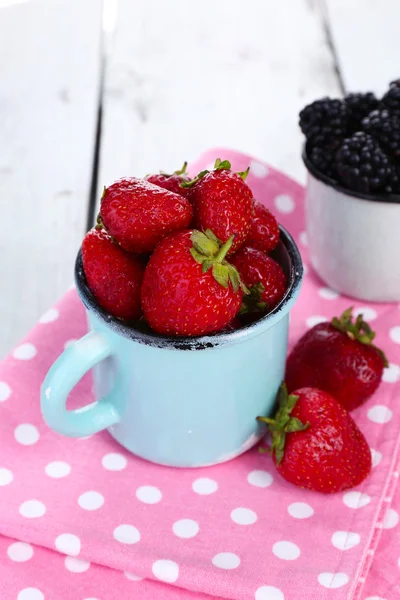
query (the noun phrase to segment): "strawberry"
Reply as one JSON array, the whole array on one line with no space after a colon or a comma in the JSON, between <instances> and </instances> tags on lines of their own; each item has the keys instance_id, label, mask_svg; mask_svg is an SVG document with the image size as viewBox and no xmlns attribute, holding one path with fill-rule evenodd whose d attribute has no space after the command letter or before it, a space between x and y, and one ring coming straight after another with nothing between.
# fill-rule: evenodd
<instances>
[{"instance_id":1,"label":"strawberry","mask_svg":"<svg viewBox=\"0 0 400 600\"><path fill-rule=\"evenodd\" d=\"M233 235L223 246L210 230L205 233L195 230L189 230L172 234L159 243L151 257L145 272L142 288L142 305L145 318L154 331L161 334L179 336L197 336L218 331L228 325L239 311L243 295L242 285L237 270L224 259L233 242Z\"/></svg>"},{"instance_id":2,"label":"strawberry","mask_svg":"<svg viewBox=\"0 0 400 600\"><path fill-rule=\"evenodd\" d=\"M274 418L258 417L259 421L266 423L272 436L271 452L278 472L290 483L319 492L332 493L344 490L358 485L367 477L371 469L371 451L363 435L350 415L331 395L319 389L308 387L299 389L288 396L286 388L283 384L278 395L278 409Z\"/></svg>"},{"instance_id":3,"label":"strawberry","mask_svg":"<svg viewBox=\"0 0 400 600\"><path fill-rule=\"evenodd\" d=\"M278 223L274 215L263 205L259 202L255 201L254 215L251 226L250 232L246 240L246 245L247 245L260 250L266 253L272 252L279 242L280 233Z\"/></svg>"},{"instance_id":4,"label":"strawberry","mask_svg":"<svg viewBox=\"0 0 400 600\"><path fill-rule=\"evenodd\" d=\"M190 225L192 218L192 208L189 202L181 196L159 187L145 180L131 177L120 179L104 190L100 208L100 217L106 229L125 250L139 254L151 252L160 240L172 232L186 228Z\"/></svg>"},{"instance_id":5,"label":"strawberry","mask_svg":"<svg viewBox=\"0 0 400 600\"><path fill-rule=\"evenodd\" d=\"M191 180L186 174L187 163L186 161L181 169L176 171L171 174L167 174L163 172L146 176L146 180L153 184L182 196L187 196L190 189L181 186L182 182L187 182Z\"/></svg>"},{"instance_id":6,"label":"strawberry","mask_svg":"<svg viewBox=\"0 0 400 600\"><path fill-rule=\"evenodd\" d=\"M274 308L284 296L287 286L287 282L285 274L279 264L269 256L267 256L260 250L246 246L238 251L231 259L232 264L237 268L243 282L250 291L250 295L244 298L246 305L243 307L242 312L265 312Z\"/></svg>"},{"instance_id":7,"label":"strawberry","mask_svg":"<svg viewBox=\"0 0 400 600\"><path fill-rule=\"evenodd\" d=\"M195 216L194 221L196 227L203 231L210 229L224 243L233 235L235 235L234 242L229 252L231 256L245 241L250 230L254 209L254 201L251 190L244 181L248 171L241 173L233 173L230 162L216 159L214 171L202 171L192 182L182 184L189 187L188 199L194 207Z\"/></svg>"},{"instance_id":8,"label":"strawberry","mask_svg":"<svg viewBox=\"0 0 400 600\"><path fill-rule=\"evenodd\" d=\"M126 320L135 320L141 316L141 304L140 297L142 280L145 268L140 258L128 253L119 246L104 229L94 228L85 235L82 244L82 259L84 271L88 285L101 307L113 316Z\"/></svg>"},{"instance_id":9,"label":"strawberry","mask_svg":"<svg viewBox=\"0 0 400 600\"><path fill-rule=\"evenodd\" d=\"M291 352L287 361L286 380L289 391L306 385L320 388L331 394L348 410L352 410L365 402L377 389L381 381L384 368L389 365L383 352L372 344L375 334L360 314L355 321L352 316L352 309L348 308L339 318L333 318L331 322L324 322L315 326L303 335Z\"/></svg>"}]
</instances>

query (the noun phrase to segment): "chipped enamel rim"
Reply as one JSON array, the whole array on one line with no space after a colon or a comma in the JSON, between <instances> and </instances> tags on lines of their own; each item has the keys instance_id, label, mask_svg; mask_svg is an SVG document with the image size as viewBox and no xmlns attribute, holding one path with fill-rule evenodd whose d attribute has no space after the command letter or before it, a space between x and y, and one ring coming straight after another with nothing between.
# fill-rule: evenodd
<instances>
[{"instance_id":1,"label":"chipped enamel rim","mask_svg":"<svg viewBox=\"0 0 400 600\"><path fill-rule=\"evenodd\" d=\"M180 350L201 350L228 345L241 341L267 330L282 318L290 310L298 295L303 275L303 267L301 258L298 248L291 235L280 225L280 245L286 250L289 260L288 287L280 303L269 313L254 323L247 325L236 331L196 337L175 337L146 333L133 328L107 313L97 302L88 286L83 269L81 248L78 253L75 265L75 278L77 290L81 300L88 311L93 313L116 333L136 342L160 348Z\"/></svg>"},{"instance_id":2,"label":"chipped enamel rim","mask_svg":"<svg viewBox=\"0 0 400 600\"><path fill-rule=\"evenodd\" d=\"M320 171L313 165L308 157L307 150L307 144L303 144L302 157L305 166L309 173L316 179L339 192L340 192L347 196L381 203L390 204L400 203L400 194L369 194L347 189L343 187L334 180Z\"/></svg>"}]
</instances>

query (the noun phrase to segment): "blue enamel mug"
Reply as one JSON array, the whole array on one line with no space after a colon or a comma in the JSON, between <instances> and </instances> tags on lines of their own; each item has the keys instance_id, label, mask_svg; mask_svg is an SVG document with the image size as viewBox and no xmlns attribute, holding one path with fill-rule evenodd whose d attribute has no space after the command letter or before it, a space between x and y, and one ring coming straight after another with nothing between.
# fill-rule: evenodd
<instances>
[{"instance_id":1,"label":"blue enamel mug","mask_svg":"<svg viewBox=\"0 0 400 600\"><path fill-rule=\"evenodd\" d=\"M285 229L281 227L280 241L274 255L283 268L288 278L288 288L280 304L270 313L254 323L232 332L192 338L164 337L136 330L106 313L98 304L87 286L80 252L76 260L75 275L77 291L87 310L90 332L67 348L50 369L42 386L41 409L45 422L58 433L72 437L83 437L107 429L113 438L131 452L152 462L175 467L200 467L224 462L241 454L256 444L265 433L265 427L256 421L256 416L270 414L274 406L277 391L284 377L288 338L289 313L299 293L303 272L301 258L295 242ZM92 369L95 401L77 410L66 410L66 403L69 393L86 372Z\"/></svg>"}]
</instances>

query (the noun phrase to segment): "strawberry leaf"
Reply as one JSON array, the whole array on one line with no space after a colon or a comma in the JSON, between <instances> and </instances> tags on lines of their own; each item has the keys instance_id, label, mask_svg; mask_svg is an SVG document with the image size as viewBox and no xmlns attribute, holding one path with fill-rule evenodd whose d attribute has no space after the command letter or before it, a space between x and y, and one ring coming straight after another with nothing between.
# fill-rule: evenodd
<instances>
[{"instance_id":1,"label":"strawberry leaf","mask_svg":"<svg viewBox=\"0 0 400 600\"><path fill-rule=\"evenodd\" d=\"M258 416L257 420L266 424L271 434L272 441L271 448L271 454L275 456L276 465L279 465L283 458L284 454L284 448L287 434L290 434L307 429L311 425L308 423L303 423L295 417L291 417L291 412L295 406L298 400L298 396L294 395L288 395L287 389L284 382L279 389L277 396L278 409L273 419L266 417Z\"/></svg>"},{"instance_id":2,"label":"strawberry leaf","mask_svg":"<svg viewBox=\"0 0 400 600\"><path fill-rule=\"evenodd\" d=\"M203 261L204 263L206 257L199 253L195 248L191 248L190 250L191 254L195 261L199 264L203 264Z\"/></svg>"},{"instance_id":3,"label":"strawberry leaf","mask_svg":"<svg viewBox=\"0 0 400 600\"><path fill-rule=\"evenodd\" d=\"M375 333L367 322L363 320L363 314L358 315L355 321L352 314L353 308L352 306L344 311L340 317L334 317L331 322L331 325L352 339L361 343L372 347L377 351L383 362L384 367L388 367L389 363L387 358L383 351L372 343L375 337Z\"/></svg>"},{"instance_id":4,"label":"strawberry leaf","mask_svg":"<svg viewBox=\"0 0 400 600\"><path fill-rule=\"evenodd\" d=\"M220 247L218 242L208 237L203 233L194 229L191 236L191 240L195 249L201 254L208 257L213 257L219 251Z\"/></svg>"},{"instance_id":5,"label":"strawberry leaf","mask_svg":"<svg viewBox=\"0 0 400 600\"><path fill-rule=\"evenodd\" d=\"M218 158L215 160L214 169L215 170L223 170L227 169L227 170L231 169L231 163L227 160L220 161L222 160Z\"/></svg>"},{"instance_id":6,"label":"strawberry leaf","mask_svg":"<svg viewBox=\"0 0 400 600\"><path fill-rule=\"evenodd\" d=\"M246 170L241 172L237 172L237 176L238 175L244 180L246 179L250 170L250 165Z\"/></svg>"},{"instance_id":7,"label":"strawberry leaf","mask_svg":"<svg viewBox=\"0 0 400 600\"><path fill-rule=\"evenodd\" d=\"M290 433L298 431L302 431L306 429L310 426L310 422L303 423L297 418L296 417L292 417L289 421L285 427L285 432Z\"/></svg>"},{"instance_id":8,"label":"strawberry leaf","mask_svg":"<svg viewBox=\"0 0 400 600\"><path fill-rule=\"evenodd\" d=\"M213 266L213 275L216 281L225 288L229 288L229 272L228 267L219 263L214 263Z\"/></svg>"}]
</instances>

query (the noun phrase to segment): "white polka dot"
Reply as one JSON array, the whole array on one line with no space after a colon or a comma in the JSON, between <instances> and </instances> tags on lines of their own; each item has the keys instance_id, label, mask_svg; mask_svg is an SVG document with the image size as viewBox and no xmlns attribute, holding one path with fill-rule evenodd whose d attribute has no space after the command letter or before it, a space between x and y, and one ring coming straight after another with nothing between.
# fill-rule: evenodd
<instances>
[{"instance_id":1,"label":"white polka dot","mask_svg":"<svg viewBox=\"0 0 400 600\"><path fill-rule=\"evenodd\" d=\"M134 581L139 581L143 580L143 577L141 577L129 572L124 572L125 577L129 580Z\"/></svg>"},{"instance_id":2,"label":"white polka dot","mask_svg":"<svg viewBox=\"0 0 400 600\"><path fill-rule=\"evenodd\" d=\"M43 314L39 320L40 324L46 324L54 321L58 319L59 315L59 311L55 308L51 308Z\"/></svg>"},{"instance_id":3,"label":"white polka dot","mask_svg":"<svg viewBox=\"0 0 400 600\"><path fill-rule=\"evenodd\" d=\"M81 543L79 537L73 534L65 533L58 536L55 541L55 545L58 551L64 554L71 556L75 556L79 555L81 547Z\"/></svg>"},{"instance_id":4,"label":"white polka dot","mask_svg":"<svg viewBox=\"0 0 400 600\"><path fill-rule=\"evenodd\" d=\"M76 342L77 340L76 338L72 338L68 340L64 343L64 348L66 349Z\"/></svg>"},{"instance_id":5,"label":"white polka dot","mask_svg":"<svg viewBox=\"0 0 400 600\"><path fill-rule=\"evenodd\" d=\"M19 512L23 517L28 518L38 518L43 516L46 512L46 507L44 503L38 500L33 499L24 502L20 505Z\"/></svg>"},{"instance_id":6,"label":"white polka dot","mask_svg":"<svg viewBox=\"0 0 400 600\"><path fill-rule=\"evenodd\" d=\"M343 586L347 584L350 578L344 573L335 573L325 572L319 574L318 579L319 583L323 586L329 589L335 589Z\"/></svg>"},{"instance_id":7,"label":"white polka dot","mask_svg":"<svg viewBox=\"0 0 400 600\"><path fill-rule=\"evenodd\" d=\"M326 317L321 315L314 315L316 316L311 316L306 319L306 323L309 328L311 328L321 323L331 320Z\"/></svg>"},{"instance_id":8,"label":"white polka dot","mask_svg":"<svg viewBox=\"0 0 400 600\"><path fill-rule=\"evenodd\" d=\"M295 205L294 201L292 197L286 194L281 194L277 196L276 196L274 200L274 203L277 210L285 214L287 214L293 212Z\"/></svg>"},{"instance_id":9,"label":"white polka dot","mask_svg":"<svg viewBox=\"0 0 400 600\"><path fill-rule=\"evenodd\" d=\"M7 552L8 556L12 561L17 562L25 562L31 559L34 553L33 547L29 544L24 542L14 542L8 547Z\"/></svg>"},{"instance_id":10,"label":"white polka dot","mask_svg":"<svg viewBox=\"0 0 400 600\"><path fill-rule=\"evenodd\" d=\"M299 236L300 243L305 246L308 246L308 238L307 233L306 231L302 231Z\"/></svg>"},{"instance_id":11,"label":"white polka dot","mask_svg":"<svg viewBox=\"0 0 400 600\"><path fill-rule=\"evenodd\" d=\"M377 314L376 310L369 307L363 306L355 309L353 313L355 316L362 315L363 315L363 320L366 321L371 321L377 318Z\"/></svg>"},{"instance_id":12,"label":"white polka dot","mask_svg":"<svg viewBox=\"0 0 400 600\"><path fill-rule=\"evenodd\" d=\"M254 470L249 473L247 479L248 483L252 485L257 487L264 488L269 487L273 483L273 479L272 475L268 472L263 470Z\"/></svg>"},{"instance_id":13,"label":"white polka dot","mask_svg":"<svg viewBox=\"0 0 400 600\"><path fill-rule=\"evenodd\" d=\"M386 510L386 511L383 522L383 528L386 529L391 529L397 526L400 520L399 515L397 511L391 508L390 508Z\"/></svg>"},{"instance_id":14,"label":"white polka dot","mask_svg":"<svg viewBox=\"0 0 400 600\"><path fill-rule=\"evenodd\" d=\"M160 559L153 562L152 569L153 575L158 579L165 582L169 583L173 583L178 579L179 573L179 567L177 563L171 560L165 559Z\"/></svg>"},{"instance_id":15,"label":"white polka dot","mask_svg":"<svg viewBox=\"0 0 400 600\"><path fill-rule=\"evenodd\" d=\"M37 353L37 350L35 346L31 343L25 343L15 348L13 352L13 357L19 360L29 360L33 358Z\"/></svg>"},{"instance_id":16,"label":"white polka dot","mask_svg":"<svg viewBox=\"0 0 400 600\"><path fill-rule=\"evenodd\" d=\"M7 485L12 482L13 478L13 474L12 471L6 468L0 468L0 486L4 486Z\"/></svg>"},{"instance_id":17,"label":"white polka dot","mask_svg":"<svg viewBox=\"0 0 400 600\"><path fill-rule=\"evenodd\" d=\"M6 401L10 396L11 394L11 389L8 384L2 381L0 381L0 402Z\"/></svg>"},{"instance_id":18,"label":"white polka dot","mask_svg":"<svg viewBox=\"0 0 400 600\"><path fill-rule=\"evenodd\" d=\"M64 563L67 570L74 573L82 573L86 571L90 568L90 562L89 562L82 560L69 556L68 555L65 559L65 563Z\"/></svg>"},{"instance_id":19,"label":"white polka dot","mask_svg":"<svg viewBox=\"0 0 400 600\"><path fill-rule=\"evenodd\" d=\"M288 505L288 511L291 516L298 519L303 519L311 517L314 513L314 509L308 504L303 502L296 502Z\"/></svg>"},{"instance_id":20,"label":"white polka dot","mask_svg":"<svg viewBox=\"0 0 400 600\"><path fill-rule=\"evenodd\" d=\"M104 503L104 499L103 495L96 491L87 491L80 495L78 499L78 503L80 507L86 510L90 511L99 509Z\"/></svg>"},{"instance_id":21,"label":"white polka dot","mask_svg":"<svg viewBox=\"0 0 400 600\"><path fill-rule=\"evenodd\" d=\"M369 504L371 500L370 496L364 493L357 491L350 491L343 494L343 501L346 506L353 509L356 509L364 507Z\"/></svg>"},{"instance_id":22,"label":"white polka dot","mask_svg":"<svg viewBox=\"0 0 400 600\"><path fill-rule=\"evenodd\" d=\"M311 262L312 265L315 270L318 271L319 263L319 259L317 255L313 255L313 253L310 258Z\"/></svg>"},{"instance_id":23,"label":"white polka dot","mask_svg":"<svg viewBox=\"0 0 400 600\"><path fill-rule=\"evenodd\" d=\"M334 300L338 298L339 294L339 293L327 287L323 287L318 290L318 292L319 296L324 299L329 300Z\"/></svg>"},{"instance_id":24,"label":"white polka dot","mask_svg":"<svg viewBox=\"0 0 400 600\"><path fill-rule=\"evenodd\" d=\"M285 600L284 595L281 590L273 586L262 586L256 590L255 595L255 600Z\"/></svg>"},{"instance_id":25,"label":"white polka dot","mask_svg":"<svg viewBox=\"0 0 400 600\"><path fill-rule=\"evenodd\" d=\"M396 383L400 378L400 366L396 364L392 363L389 363L389 367L384 369L382 378L384 382L391 383Z\"/></svg>"},{"instance_id":26,"label":"white polka dot","mask_svg":"<svg viewBox=\"0 0 400 600\"><path fill-rule=\"evenodd\" d=\"M37 588L29 587L30 588L25 588L19 592L18 597L17 595L17 600L44 600L44 596L42 592L38 589Z\"/></svg>"},{"instance_id":27,"label":"white polka dot","mask_svg":"<svg viewBox=\"0 0 400 600\"><path fill-rule=\"evenodd\" d=\"M263 178L267 176L269 172L267 166L263 164L253 160L250 163L250 174L254 175L257 178Z\"/></svg>"},{"instance_id":28,"label":"white polka dot","mask_svg":"<svg viewBox=\"0 0 400 600\"><path fill-rule=\"evenodd\" d=\"M102 466L106 469L112 471L119 471L125 469L127 465L127 459L122 455L118 453L110 453L105 455L102 459Z\"/></svg>"},{"instance_id":29,"label":"white polka dot","mask_svg":"<svg viewBox=\"0 0 400 600\"><path fill-rule=\"evenodd\" d=\"M153 486L140 486L136 491L136 497L142 502L148 504L155 504L159 502L162 498L162 493L157 487Z\"/></svg>"},{"instance_id":30,"label":"white polka dot","mask_svg":"<svg viewBox=\"0 0 400 600\"><path fill-rule=\"evenodd\" d=\"M52 478L61 478L67 476L71 471L71 466L67 463L63 461L54 461L45 466L45 474Z\"/></svg>"},{"instance_id":31,"label":"white polka dot","mask_svg":"<svg viewBox=\"0 0 400 600\"><path fill-rule=\"evenodd\" d=\"M14 436L17 442L21 444L26 446L36 444L40 437L39 431L35 425L25 423L27 424L21 424L16 427L14 432Z\"/></svg>"},{"instance_id":32,"label":"white polka dot","mask_svg":"<svg viewBox=\"0 0 400 600\"><path fill-rule=\"evenodd\" d=\"M291 542L285 541L279 541L274 544L272 548L273 554L277 557L284 560L293 560L297 559L300 555L300 548L295 544Z\"/></svg>"},{"instance_id":33,"label":"white polka dot","mask_svg":"<svg viewBox=\"0 0 400 600\"><path fill-rule=\"evenodd\" d=\"M194 481L192 485L192 490L201 495L208 495L215 492L218 488L217 482L211 479L207 478L199 478Z\"/></svg>"},{"instance_id":34,"label":"white polka dot","mask_svg":"<svg viewBox=\"0 0 400 600\"><path fill-rule=\"evenodd\" d=\"M214 556L212 560L213 565L217 567L222 569L229 570L237 568L240 564L240 558L236 554L229 552L223 552Z\"/></svg>"},{"instance_id":35,"label":"white polka dot","mask_svg":"<svg viewBox=\"0 0 400 600\"><path fill-rule=\"evenodd\" d=\"M182 519L175 522L172 527L174 534L179 537L187 539L196 536L199 531L199 526L197 522L193 520L189 519Z\"/></svg>"},{"instance_id":36,"label":"white polka dot","mask_svg":"<svg viewBox=\"0 0 400 600\"><path fill-rule=\"evenodd\" d=\"M235 508L231 513L231 519L236 523L240 525L249 525L255 523L257 520L257 514L253 510L246 508Z\"/></svg>"},{"instance_id":37,"label":"white polka dot","mask_svg":"<svg viewBox=\"0 0 400 600\"><path fill-rule=\"evenodd\" d=\"M121 524L114 529L113 536L118 542L125 544L135 544L140 541L141 536L138 529L132 525L128 524Z\"/></svg>"},{"instance_id":38,"label":"white polka dot","mask_svg":"<svg viewBox=\"0 0 400 600\"><path fill-rule=\"evenodd\" d=\"M396 326L392 328L391 328L389 332L389 335L392 341L396 343L400 344L400 326Z\"/></svg>"},{"instance_id":39,"label":"white polka dot","mask_svg":"<svg viewBox=\"0 0 400 600\"><path fill-rule=\"evenodd\" d=\"M373 449L371 449L372 467L375 467L381 462L382 458L382 453Z\"/></svg>"},{"instance_id":40,"label":"white polka dot","mask_svg":"<svg viewBox=\"0 0 400 600\"><path fill-rule=\"evenodd\" d=\"M367 414L369 419L373 422L379 424L384 424L390 421L392 417L392 412L387 406L381 405L375 405L369 409Z\"/></svg>"},{"instance_id":41,"label":"white polka dot","mask_svg":"<svg viewBox=\"0 0 400 600\"><path fill-rule=\"evenodd\" d=\"M360 536L358 533L343 531L338 531L333 534L331 539L333 546L342 551L348 550L356 546L360 543Z\"/></svg>"}]
</instances>

